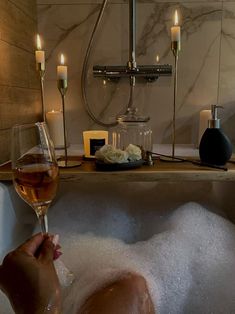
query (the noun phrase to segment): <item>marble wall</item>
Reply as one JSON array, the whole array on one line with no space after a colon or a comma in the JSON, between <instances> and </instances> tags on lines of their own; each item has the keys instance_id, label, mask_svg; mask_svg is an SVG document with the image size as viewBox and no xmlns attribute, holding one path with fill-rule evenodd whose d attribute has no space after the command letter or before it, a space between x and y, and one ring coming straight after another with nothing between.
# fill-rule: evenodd
<instances>
[{"instance_id":1,"label":"marble wall","mask_svg":"<svg viewBox=\"0 0 235 314\"><path fill-rule=\"evenodd\" d=\"M10 159L10 136L12 124L20 123L28 123L38 120L41 108L40 105L40 95L38 81L35 70L34 51L34 38L37 27L37 18L36 1L30 0L0 0L0 7L1 16L0 23L0 57L1 61L0 72L0 157L0 163Z\"/></svg>"},{"instance_id":2,"label":"marble wall","mask_svg":"<svg viewBox=\"0 0 235 314\"><path fill-rule=\"evenodd\" d=\"M221 113L222 125L235 144L235 37L235 1L191 0L174 2L165 0L137 0L137 64L155 64L157 53L160 57L160 63L174 64L174 60L170 48L170 31L173 21L173 14L175 9L179 9L182 28L182 49L179 60L179 76L176 123L176 143L197 143L199 111L203 109L209 109L210 105L217 103L225 107ZM83 62L87 47L102 1L98 0L38 0L38 16L39 30L44 39L47 52L46 94L47 110L61 108L60 98L56 85L56 66L60 52L65 53L69 69L69 87L66 103L66 111L69 139L71 143L82 143L82 130L100 128L86 114L82 101L80 84ZM86 87L88 100L93 113L105 123L113 122L116 115L126 107L129 97L129 87L128 80L123 79L117 83L109 83L104 86L102 80L92 78L92 66L97 64L102 65L125 65L128 59L128 0L109 0L104 16L93 45L89 62L89 66L86 76ZM164 77L153 83L138 81L135 93L135 103L140 112L151 117L150 123L153 130L154 143L171 143L171 126L173 102L173 77Z\"/></svg>"}]
</instances>

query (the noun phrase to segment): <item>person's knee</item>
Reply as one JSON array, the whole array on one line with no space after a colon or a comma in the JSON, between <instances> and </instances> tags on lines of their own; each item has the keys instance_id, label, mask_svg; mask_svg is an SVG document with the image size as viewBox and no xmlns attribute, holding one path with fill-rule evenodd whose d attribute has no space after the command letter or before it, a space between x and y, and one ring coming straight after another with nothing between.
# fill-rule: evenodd
<instances>
[{"instance_id":1,"label":"person's knee","mask_svg":"<svg viewBox=\"0 0 235 314\"><path fill-rule=\"evenodd\" d=\"M138 274L130 273L116 281L115 283L116 285L127 286L125 287L129 290L136 291L136 293L139 293L143 291L147 291L148 290L146 281L144 277Z\"/></svg>"},{"instance_id":2,"label":"person's knee","mask_svg":"<svg viewBox=\"0 0 235 314\"><path fill-rule=\"evenodd\" d=\"M113 313L114 314L125 314L129 313L144 314L150 314L154 313L153 305L148 289L146 281L141 275L136 274L132 273L129 273L116 280L112 283L103 288L96 292L87 299L78 313L81 314L87 313L92 314L96 313L101 314Z\"/></svg>"}]
</instances>

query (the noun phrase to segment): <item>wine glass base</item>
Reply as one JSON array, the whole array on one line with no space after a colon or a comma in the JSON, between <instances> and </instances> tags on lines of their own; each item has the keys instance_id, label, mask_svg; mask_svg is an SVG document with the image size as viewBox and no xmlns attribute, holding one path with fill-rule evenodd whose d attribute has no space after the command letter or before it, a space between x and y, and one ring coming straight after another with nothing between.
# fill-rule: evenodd
<instances>
[{"instance_id":1,"label":"wine glass base","mask_svg":"<svg viewBox=\"0 0 235 314\"><path fill-rule=\"evenodd\" d=\"M68 168L77 167L81 165L81 162L74 160L66 160L68 161L63 160L59 160L58 162L58 166L61 168Z\"/></svg>"}]
</instances>

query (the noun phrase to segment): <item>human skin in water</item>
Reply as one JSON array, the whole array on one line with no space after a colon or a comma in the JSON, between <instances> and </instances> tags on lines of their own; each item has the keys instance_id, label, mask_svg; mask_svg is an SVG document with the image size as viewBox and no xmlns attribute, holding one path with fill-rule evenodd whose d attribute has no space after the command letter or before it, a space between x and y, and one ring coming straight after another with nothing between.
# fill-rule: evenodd
<instances>
[{"instance_id":1,"label":"human skin in water","mask_svg":"<svg viewBox=\"0 0 235 314\"><path fill-rule=\"evenodd\" d=\"M61 292L58 278L55 269L53 261L61 255L59 251L60 247L58 244L53 244L53 236L44 236L41 234L37 234L6 256L0 268L0 289L7 295L16 314L41 314L46 313L53 314L57 314L61 313ZM133 273L128 273L121 278L94 293L89 297L78 311L78 314L154 314L154 308L147 286L145 279L141 276Z\"/></svg>"},{"instance_id":2,"label":"human skin in water","mask_svg":"<svg viewBox=\"0 0 235 314\"><path fill-rule=\"evenodd\" d=\"M0 267L0 289L7 295L16 314L34 314L49 313L51 314L60 313L61 303L61 293L58 278L55 270L53 261L55 257L56 250L60 247L53 243L53 237L37 234L23 244L4 258L3 263Z\"/></svg>"},{"instance_id":3,"label":"human skin in water","mask_svg":"<svg viewBox=\"0 0 235 314\"><path fill-rule=\"evenodd\" d=\"M145 279L141 276L136 274L130 273L116 281L101 289L90 296L86 301L77 314L128 314L152 314L156 313L149 293Z\"/></svg>"}]
</instances>

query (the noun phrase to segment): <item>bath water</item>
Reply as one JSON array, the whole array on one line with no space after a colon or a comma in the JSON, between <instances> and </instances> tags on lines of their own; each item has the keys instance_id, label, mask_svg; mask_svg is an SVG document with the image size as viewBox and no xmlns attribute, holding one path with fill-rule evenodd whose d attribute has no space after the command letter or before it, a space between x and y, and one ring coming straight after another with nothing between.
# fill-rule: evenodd
<instances>
[{"instance_id":1,"label":"bath water","mask_svg":"<svg viewBox=\"0 0 235 314\"><path fill-rule=\"evenodd\" d=\"M235 312L235 279L233 275L235 268L235 226L227 220L209 211L196 203L189 203L156 219L154 213L149 218L152 222L156 221L155 235L148 239L134 243L126 243L122 240L113 237L103 236L98 236L93 233L78 234L77 226L79 222L74 219L72 213L67 213L70 218L62 227L60 217L54 213L49 217L55 227L51 228L51 232L60 233L63 255L61 259L68 268L74 273L75 279L71 286L63 288L64 298L64 313L75 314L77 309L91 293L103 285L130 271L140 273L146 278L155 307L160 314L184 314L202 313L229 314ZM114 221L119 220L119 225L123 227L120 232L128 238L137 225L142 223L127 215L117 215L114 209L107 217L102 217L102 225L111 229ZM61 279L64 275L63 267L57 262L58 272ZM79 215L79 219L87 219L85 212L83 217ZM0 311L4 314L12 313L8 310Z\"/></svg>"}]
</instances>

